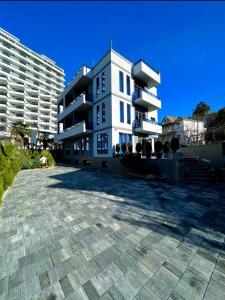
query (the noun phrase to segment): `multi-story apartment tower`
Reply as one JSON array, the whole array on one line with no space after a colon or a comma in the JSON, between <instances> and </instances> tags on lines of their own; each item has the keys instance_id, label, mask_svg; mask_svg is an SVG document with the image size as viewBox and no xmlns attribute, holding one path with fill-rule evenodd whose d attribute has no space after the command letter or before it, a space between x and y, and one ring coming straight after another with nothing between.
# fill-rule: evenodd
<instances>
[{"instance_id":1,"label":"multi-story apartment tower","mask_svg":"<svg viewBox=\"0 0 225 300\"><path fill-rule=\"evenodd\" d=\"M61 93L64 88L64 70L56 66L55 62L44 56L38 54L21 44L18 38L11 35L11 34L0 28L0 137L5 137L9 136L10 128L11 124L20 123L25 123L30 124L31 129L35 132L42 132L51 135L57 132L57 96Z\"/></svg>"},{"instance_id":2,"label":"multi-story apartment tower","mask_svg":"<svg viewBox=\"0 0 225 300\"><path fill-rule=\"evenodd\" d=\"M68 85L58 99L58 141L63 141L65 155L72 160L77 155L82 155L98 157L111 157L115 151L116 144L121 144L131 142L133 145L133 152L137 142L141 142L144 155L146 140L154 140L155 137L162 132L162 128L157 122L157 110L161 108L161 102L157 96L157 86L160 82L160 73L155 70L142 60L135 63L131 62L113 50L111 48L105 55L94 67L89 68L83 65Z\"/></svg>"}]
</instances>

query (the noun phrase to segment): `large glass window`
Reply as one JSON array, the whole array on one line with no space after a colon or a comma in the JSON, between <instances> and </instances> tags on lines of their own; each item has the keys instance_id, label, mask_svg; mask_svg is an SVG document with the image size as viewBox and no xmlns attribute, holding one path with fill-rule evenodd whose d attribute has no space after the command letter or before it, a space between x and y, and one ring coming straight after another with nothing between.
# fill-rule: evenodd
<instances>
[{"instance_id":1,"label":"large glass window","mask_svg":"<svg viewBox=\"0 0 225 300\"><path fill-rule=\"evenodd\" d=\"M89 137L86 137L86 152L88 153L90 149L90 142Z\"/></svg>"},{"instance_id":2,"label":"large glass window","mask_svg":"<svg viewBox=\"0 0 225 300\"><path fill-rule=\"evenodd\" d=\"M131 105L129 104L127 104L127 123L130 124L131 124Z\"/></svg>"},{"instance_id":3,"label":"large glass window","mask_svg":"<svg viewBox=\"0 0 225 300\"><path fill-rule=\"evenodd\" d=\"M125 144L133 142L132 141L132 134L120 133L119 134L119 138L120 150L122 153L122 144L126 143Z\"/></svg>"},{"instance_id":4,"label":"large glass window","mask_svg":"<svg viewBox=\"0 0 225 300\"><path fill-rule=\"evenodd\" d=\"M105 106L105 102L103 102L102 105L102 122L103 124L106 120L106 113Z\"/></svg>"},{"instance_id":5,"label":"large glass window","mask_svg":"<svg viewBox=\"0 0 225 300\"><path fill-rule=\"evenodd\" d=\"M79 140L78 140L74 142L74 154L79 154L80 147L79 142Z\"/></svg>"},{"instance_id":6,"label":"large glass window","mask_svg":"<svg viewBox=\"0 0 225 300\"><path fill-rule=\"evenodd\" d=\"M106 89L105 76L105 72L103 72L102 75L102 93L105 93Z\"/></svg>"},{"instance_id":7,"label":"large glass window","mask_svg":"<svg viewBox=\"0 0 225 300\"><path fill-rule=\"evenodd\" d=\"M100 106L98 105L96 109L96 121L97 125L100 125Z\"/></svg>"},{"instance_id":8,"label":"large glass window","mask_svg":"<svg viewBox=\"0 0 225 300\"><path fill-rule=\"evenodd\" d=\"M124 92L124 81L123 72L121 71L119 71L119 84L120 92Z\"/></svg>"},{"instance_id":9,"label":"large glass window","mask_svg":"<svg viewBox=\"0 0 225 300\"><path fill-rule=\"evenodd\" d=\"M100 93L100 79L98 76L96 79L96 95L98 96Z\"/></svg>"},{"instance_id":10,"label":"large glass window","mask_svg":"<svg viewBox=\"0 0 225 300\"><path fill-rule=\"evenodd\" d=\"M120 103L120 122L122 122L123 124L124 120L124 104L121 100Z\"/></svg>"},{"instance_id":11,"label":"large glass window","mask_svg":"<svg viewBox=\"0 0 225 300\"><path fill-rule=\"evenodd\" d=\"M130 95L130 76L127 75L126 78L126 83L127 91L127 95Z\"/></svg>"},{"instance_id":12,"label":"large glass window","mask_svg":"<svg viewBox=\"0 0 225 300\"><path fill-rule=\"evenodd\" d=\"M81 153L84 154L85 152L85 138L82 138L81 141Z\"/></svg>"},{"instance_id":13,"label":"large glass window","mask_svg":"<svg viewBox=\"0 0 225 300\"><path fill-rule=\"evenodd\" d=\"M97 153L100 154L108 154L108 133L104 133L102 134L98 134L97 137Z\"/></svg>"}]
</instances>

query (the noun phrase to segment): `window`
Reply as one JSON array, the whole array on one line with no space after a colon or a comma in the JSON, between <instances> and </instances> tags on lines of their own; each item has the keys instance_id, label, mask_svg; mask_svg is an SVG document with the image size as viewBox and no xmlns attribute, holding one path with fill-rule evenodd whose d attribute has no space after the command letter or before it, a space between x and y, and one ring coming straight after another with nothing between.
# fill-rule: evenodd
<instances>
[{"instance_id":1,"label":"window","mask_svg":"<svg viewBox=\"0 0 225 300\"><path fill-rule=\"evenodd\" d=\"M102 134L98 134L97 137L97 153L100 154L108 154L108 133L104 133Z\"/></svg>"},{"instance_id":2,"label":"window","mask_svg":"<svg viewBox=\"0 0 225 300\"><path fill-rule=\"evenodd\" d=\"M119 138L120 150L122 153L122 144L132 143L132 136L131 134L119 133Z\"/></svg>"},{"instance_id":3,"label":"window","mask_svg":"<svg viewBox=\"0 0 225 300\"><path fill-rule=\"evenodd\" d=\"M81 153L84 154L85 152L85 138L82 138L81 141Z\"/></svg>"},{"instance_id":4,"label":"window","mask_svg":"<svg viewBox=\"0 0 225 300\"><path fill-rule=\"evenodd\" d=\"M100 81L98 76L96 79L96 95L98 96L100 93Z\"/></svg>"},{"instance_id":5,"label":"window","mask_svg":"<svg viewBox=\"0 0 225 300\"><path fill-rule=\"evenodd\" d=\"M97 125L100 125L100 109L99 104L96 109L96 121Z\"/></svg>"},{"instance_id":6,"label":"window","mask_svg":"<svg viewBox=\"0 0 225 300\"><path fill-rule=\"evenodd\" d=\"M120 92L124 92L124 87L123 72L121 71L119 71L119 84Z\"/></svg>"},{"instance_id":7,"label":"window","mask_svg":"<svg viewBox=\"0 0 225 300\"><path fill-rule=\"evenodd\" d=\"M130 95L130 76L127 75L126 78L127 91L127 95Z\"/></svg>"},{"instance_id":8,"label":"window","mask_svg":"<svg viewBox=\"0 0 225 300\"><path fill-rule=\"evenodd\" d=\"M79 143L79 139L78 141L75 141L74 144L74 154L79 154L80 147Z\"/></svg>"},{"instance_id":9,"label":"window","mask_svg":"<svg viewBox=\"0 0 225 300\"><path fill-rule=\"evenodd\" d=\"M102 93L105 93L106 89L105 78L105 72L103 72L102 75Z\"/></svg>"},{"instance_id":10,"label":"window","mask_svg":"<svg viewBox=\"0 0 225 300\"><path fill-rule=\"evenodd\" d=\"M131 108L130 104L127 104L127 123L130 124L131 124Z\"/></svg>"},{"instance_id":11,"label":"window","mask_svg":"<svg viewBox=\"0 0 225 300\"><path fill-rule=\"evenodd\" d=\"M120 122L122 122L123 124L124 120L124 104L121 100L120 103Z\"/></svg>"},{"instance_id":12,"label":"window","mask_svg":"<svg viewBox=\"0 0 225 300\"><path fill-rule=\"evenodd\" d=\"M106 120L106 115L105 106L105 102L103 102L102 105L102 122L103 124Z\"/></svg>"},{"instance_id":13,"label":"window","mask_svg":"<svg viewBox=\"0 0 225 300\"><path fill-rule=\"evenodd\" d=\"M89 137L86 137L86 153L88 153L90 148L90 144Z\"/></svg>"},{"instance_id":14,"label":"window","mask_svg":"<svg viewBox=\"0 0 225 300\"><path fill-rule=\"evenodd\" d=\"M66 152L66 155L69 156L70 154L70 145L68 142L66 145L66 150L65 148ZM44 128L46 127L45 125Z\"/></svg>"}]
</instances>

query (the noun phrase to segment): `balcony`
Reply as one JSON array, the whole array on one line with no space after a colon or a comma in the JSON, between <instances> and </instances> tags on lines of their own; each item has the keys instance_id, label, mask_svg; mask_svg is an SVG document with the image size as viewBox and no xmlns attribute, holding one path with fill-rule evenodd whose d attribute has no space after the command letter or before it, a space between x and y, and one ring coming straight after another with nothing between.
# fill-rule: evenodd
<instances>
[{"instance_id":1,"label":"balcony","mask_svg":"<svg viewBox=\"0 0 225 300\"><path fill-rule=\"evenodd\" d=\"M92 105L92 95L84 94L84 93L80 95L69 104L63 111L59 113L58 118L58 120L61 120L66 116L72 112L76 110L78 112L83 111L91 107Z\"/></svg>"},{"instance_id":2,"label":"balcony","mask_svg":"<svg viewBox=\"0 0 225 300\"><path fill-rule=\"evenodd\" d=\"M160 84L160 74L159 72L155 70L142 60L139 60L138 62L133 65L133 71L132 69L133 75L133 76L146 84L147 84L148 87L154 87Z\"/></svg>"},{"instance_id":3,"label":"balcony","mask_svg":"<svg viewBox=\"0 0 225 300\"><path fill-rule=\"evenodd\" d=\"M57 139L57 140L61 141L60 140L66 139L77 136L85 135L91 133L93 128L92 125L92 124L87 123L85 120L72 126L63 131L62 133L58 134Z\"/></svg>"},{"instance_id":4,"label":"balcony","mask_svg":"<svg viewBox=\"0 0 225 300\"><path fill-rule=\"evenodd\" d=\"M162 134L162 126L158 124L158 123L151 120L145 119L138 119L140 120L136 120L134 125L134 129L136 133L140 133L150 135Z\"/></svg>"},{"instance_id":5,"label":"balcony","mask_svg":"<svg viewBox=\"0 0 225 300\"><path fill-rule=\"evenodd\" d=\"M141 89L137 89L134 93L133 98L134 103L144 107L148 109L148 111L153 111L161 108L161 102L155 95L148 91L140 88Z\"/></svg>"}]
</instances>

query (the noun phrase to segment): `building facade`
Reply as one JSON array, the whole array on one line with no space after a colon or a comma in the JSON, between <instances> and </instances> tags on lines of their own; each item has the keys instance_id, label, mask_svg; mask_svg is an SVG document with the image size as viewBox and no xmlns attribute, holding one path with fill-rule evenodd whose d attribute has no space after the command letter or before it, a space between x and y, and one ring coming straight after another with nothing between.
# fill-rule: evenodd
<instances>
[{"instance_id":1,"label":"building facade","mask_svg":"<svg viewBox=\"0 0 225 300\"><path fill-rule=\"evenodd\" d=\"M64 153L66 157L72 159L77 155L82 155L98 157L112 157L115 152L116 144L132 143L134 152L137 141L141 142L143 155L145 151L145 144L147 140L153 141L162 131L161 126L157 123L158 119L157 110L161 108L161 102L157 96L157 87L160 82L160 73L156 71L142 60L134 64L113 50L111 48L102 59L92 68L84 66L77 73L58 99L58 131L57 140L63 142L64 148Z\"/></svg>"},{"instance_id":2,"label":"building facade","mask_svg":"<svg viewBox=\"0 0 225 300\"><path fill-rule=\"evenodd\" d=\"M171 116L167 116L163 119L162 126L162 134L160 138L163 143L167 141L170 142L172 138L176 137L177 138L179 139L180 145L185 146L195 145L199 143L203 144L204 142L204 138L205 130L204 121L198 120L191 118L184 118Z\"/></svg>"},{"instance_id":3,"label":"building facade","mask_svg":"<svg viewBox=\"0 0 225 300\"><path fill-rule=\"evenodd\" d=\"M33 139L35 139L37 133L44 133L50 135L54 135L57 131L57 96L61 93L64 88L64 71L55 64L56 63L43 55L39 55L19 42L19 39L4 30L0 28L0 138L9 137L10 128L12 124L19 123L27 123L33 131Z\"/></svg>"}]
</instances>

